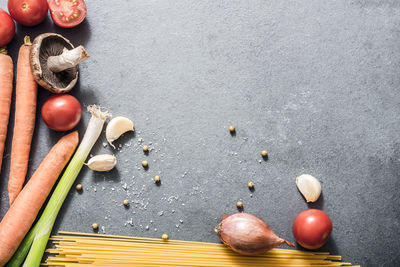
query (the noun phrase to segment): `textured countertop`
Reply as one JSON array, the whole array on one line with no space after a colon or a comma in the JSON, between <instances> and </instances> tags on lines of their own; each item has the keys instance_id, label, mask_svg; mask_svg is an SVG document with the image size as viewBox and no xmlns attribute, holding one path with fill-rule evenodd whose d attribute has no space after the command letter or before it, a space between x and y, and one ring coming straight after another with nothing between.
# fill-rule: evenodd
<instances>
[{"instance_id":1,"label":"textured countertop","mask_svg":"<svg viewBox=\"0 0 400 267\"><path fill-rule=\"evenodd\" d=\"M34 36L44 32L58 32L69 38L74 45L84 44L91 58L80 65L80 80L71 93L79 99L82 105L99 104L110 109L114 115L126 116L134 120L136 131L117 140L118 150L104 144L106 138L102 135L91 154L114 153L118 159L117 168L109 173L95 173L84 167L76 182L84 185L82 194L72 189L60 212L53 232L60 230L92 232L91 224L96 221L107 234L155 237L167 232L172 239L220 242L213 229L223 214L236 212L235 202L242 199L245 211L264 219L279 236L294 242L291 228L295 215L309 207L320 208L330 215L334 226L331 238L321 250L342 255L344 261L365 266L400 266L400 176L400 2L392 0L312 1L114 1L87 1L88 17L81 25L73 29L62 29L54 25L50 18L35 28L17 27L17 35L8 47L14 63L24 35ZM63 134L49 130L40 117L39 108L28 177L32 174L50 148ZM307 205L296 188L295 177L304 173L312 174L322 182L323 195L316 204ZM11 119L3 167L0 177L0 219L8 208L7 182L8 178L13 120ZM90 116L85 110L78 130L82 137ZM40 88L39 107L51 93ZM142 153L141 144L147 144L152 149L147 157ZM232 123L238 129L235 137L229 134L228 128ZM259 153L264 149L269 151L269 160L262 160ZM153 183L153 175L160 175L162 182L159 187ZM146 172L141 166L141 160L149 160L149 168ZM248 181L255 182L255 192L250 192L247 186ZM132 203L127 210L121 203L127 198ZM6 0L0 0L0 8L6 8Z\"/></svg>"}]
</instances>

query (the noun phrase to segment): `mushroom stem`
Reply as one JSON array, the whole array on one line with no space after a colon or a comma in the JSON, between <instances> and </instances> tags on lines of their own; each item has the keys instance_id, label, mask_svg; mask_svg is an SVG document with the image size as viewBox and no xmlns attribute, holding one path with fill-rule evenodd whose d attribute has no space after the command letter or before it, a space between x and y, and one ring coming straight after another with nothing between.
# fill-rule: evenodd
<instances>
[{"instance_id":1,"label":"mushroom stem","mask_svg":"<svg viewBox=\"0 0 400 267\"><path fill-rule=\"evenodd\" d=\"M71 50L69 50L65 48L64 49L63 53L57 56L52 56L48 57L47 61L47 65L49 69L53 72L60 72L67 69L74 67L81 62L85 60L89 57L88 53L85 50L83 46L79 46Z\"/></svg>"}]
</instances>

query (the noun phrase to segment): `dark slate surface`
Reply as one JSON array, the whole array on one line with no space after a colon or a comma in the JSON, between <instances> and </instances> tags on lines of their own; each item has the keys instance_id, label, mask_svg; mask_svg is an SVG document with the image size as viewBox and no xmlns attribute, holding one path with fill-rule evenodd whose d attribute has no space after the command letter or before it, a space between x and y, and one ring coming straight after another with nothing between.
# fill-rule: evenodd
<instances>
[{"instance_id":1,"label":"dark slate surface","mask_svg":"<svg viewBox=\"0 0 400 267\"><path fill-rule=\"evenodd\" d=\"M116 143L123 146L116 151L101 144L106 141L103 135L91 153L115 153L119 161L116 169L106 174L96 173L84 168L76 181L85 187L82 195L72 189L60 213L54 230L92 232L91 224L96 221L109 234L159 237L166 232L174 239L219 242L213 230L223 213L236 213L235 201L242 200L246 211L265 219L278 235L294 242L290 224L299 212L310 207L321 208L331 216L334 226L332 237L321 250L343 255L343 260L366 266L400 266L399 194L400 148L399 124L400 102L400 2L394 0L310 1L110 1L88 1L88 16L86 22L74 29L59 29L48 19L41 25L33 28L17 27L17 36L8 48L15 62L17 51L25 33L33 36L48 31L61 33L77 45L84 44L92 57L81 65L79 83L72 92L85 105L96 103L108 108L116 115L126 115L134 121L137 133L126 135ZM31 156L29 175L34 171L49 149L63 134L50 131L38 117ZM317 203L308 206L296 189L294 177L308 172L322 181L323 195ZM8 138L0 185L1 194L0 217L4 215L8 207L7 186L11 134ZM78 129L82 136L89 117L85 111ZM148 156L143 154L139 145L141 141L153 148ZM262 149L268 149L270 156L268 161L261 161L259 154ZM233 138L228 131L229 124L237 125L237 134ZM40 89L39 107L50 94ZM161 175L162 185L157 187L152 181L153 175ZM250 192L246 186L249 180L256 182L255 192ZM149 161L149 171L142 170L140 162L145 159ZM122 201L127 198L132 203L129 209L123 208ZM6 0L1 0L0 7L6 8ZM132 218L133 226L126 223Z\"/></svg>"}]
</instances>

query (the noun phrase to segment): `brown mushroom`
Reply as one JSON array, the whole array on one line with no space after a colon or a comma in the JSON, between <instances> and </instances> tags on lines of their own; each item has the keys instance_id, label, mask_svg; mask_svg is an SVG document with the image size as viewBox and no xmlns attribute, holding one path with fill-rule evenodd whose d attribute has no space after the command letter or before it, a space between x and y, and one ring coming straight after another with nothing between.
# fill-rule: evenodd
<instances>
[{"instance_id":1,"label":"brown mushroom","mask_svg":"<svg viewBox=\"0 0 400 267\"><path fill-rule=\"evenodd\" d=\"M78 77L78 64L89 57L83 46L74 47L69 41L61 35L53 33L45 33L36 37L32 45L30 56L30 62L34 78L39 85L48 90L55 93L64 93L70 91L76 84Z\"/></svg>"}]
</instances>

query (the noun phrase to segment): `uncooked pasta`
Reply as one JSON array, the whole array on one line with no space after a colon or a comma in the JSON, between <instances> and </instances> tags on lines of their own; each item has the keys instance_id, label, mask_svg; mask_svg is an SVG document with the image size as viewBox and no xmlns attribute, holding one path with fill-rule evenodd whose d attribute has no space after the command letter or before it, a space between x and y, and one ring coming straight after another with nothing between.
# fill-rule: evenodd
<instances>
[{"instance_id":1,"label":"uncooked pasta","mask_svg":"<svg viewBox=\"0 0 400 267\"><path fill-rule=\"evenodd\" d=\"M345 262L341 262L341 255L331 255L327 252L311 252L292 249L280 249L276 248L257 256L246 256L238 254L221 244L189 241L173 240L165 241L161 239L109 235L66 232L59 232L59 234L50 238L54 247L46 250L50 254L43 265L52 266L82 266L86 265L99 266L211 266L216 267L221 266L278 266L302 267L355 266Z\"/></svg>"}]
</instances>

